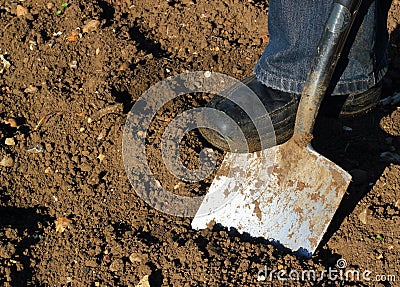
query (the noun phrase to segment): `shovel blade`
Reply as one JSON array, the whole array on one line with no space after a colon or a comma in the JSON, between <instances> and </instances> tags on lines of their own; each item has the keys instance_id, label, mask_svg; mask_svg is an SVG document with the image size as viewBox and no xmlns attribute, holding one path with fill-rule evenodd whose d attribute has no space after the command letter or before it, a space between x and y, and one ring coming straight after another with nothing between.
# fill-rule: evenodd
<instances>
[{"instance_id":1,"label":"shovel blade","mask_svg":"<svg viewBox=\"0 0 400 287\"><path fill-rule=\"evenodd\" d=\"M311 145L300 147L291 140L284 144L255 153L239 154L227 153L219 171L192 222L192 227L196 229L204 229L211 223L219 223L224 226L236 229L239 233L246 233L253 237L262 237L273 243L284 246L305 256L311 256L318 246L351 180L351 176L331 161L316 152Z\"/></svg>"}]
</instances>

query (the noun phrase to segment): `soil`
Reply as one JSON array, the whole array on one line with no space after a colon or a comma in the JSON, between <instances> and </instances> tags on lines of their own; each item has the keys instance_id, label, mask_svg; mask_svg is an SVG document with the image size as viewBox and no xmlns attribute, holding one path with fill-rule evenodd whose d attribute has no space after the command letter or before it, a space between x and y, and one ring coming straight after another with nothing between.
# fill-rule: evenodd
<instances>
[{"instance_id":1,"label":"soil","mask_svg":"<svg viewBox=\"0 0 400 287\"><path fill-rule=\"evenodd\" d=\"M8 1L0 0L0 74L0 286L329 286L400 286L400 158L400 110L395 104L381 105L364 116L341 120L320 117L315 128L314 145L317 150L352 174L353 181L316 254L310 259L298 258L288 250L277 248L259 239L235 234L217 224L199 232L190 228L191 219L166 215L152 208L136 195L124 171L121 149L123 129L128 112L138 98L150 87L166 77L189 71L217 71L239 79L251 73L268 40L267 23L268 2L256 0L232 0L210 1L201 0L141 1L71 1L66 8L59 1L45 0ZM180 182L164 168L159 150L161 134L168 122L185 109L204 105L210 97L190 95L168 103L152 123L147 141L148 162L162 186L178 194L197 195L206 193L213 176L199 183ZM320 271L335 267L339 259L346 260L348 270L371 270L373 280L379 274L387 277L380 282L350 282L345 280L297 281L282 281L275 276L278 271ZM394 0L388 18L390 68L384 80L383 99L400 91L400 1ZM185 137L181 145L183 163L190 168L198 167L198 152L205 147L211 148L195 129ZM264 269L276 271L271 282L261 276ZM216 150L219 163L224 155Z\"/></svg>"}]
</instances>

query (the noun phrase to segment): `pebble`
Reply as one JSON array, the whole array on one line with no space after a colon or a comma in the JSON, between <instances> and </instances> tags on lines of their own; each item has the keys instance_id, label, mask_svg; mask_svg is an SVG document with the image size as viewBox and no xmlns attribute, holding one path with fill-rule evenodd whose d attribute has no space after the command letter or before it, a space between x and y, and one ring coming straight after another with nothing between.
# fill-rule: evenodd
<instances>
[{"instance_id":1,"label":"pebble","mask_svg":"<svg viewBox=\"0 0 400 287\"><path fill-rule=\"evenodd\" d=\"M46 151L48 152L52 152L53 151L53 147L52 144L48 143L46 143L45 146Z\"/></svg>"},{"instance_id":2,"label":"pebble","mask_svg":"<svg viewBox=\"0 0 400 287\"><path fill-rule=\"evenodd\" d=\"M30 85L23 91L26 93L36 93L38 90L38 88L34 86Z\"/></svg>"},{"instance_id":3,"label":"pebble","mask_svg":"<svg viewBox=\"0 0 400 287\"><path fill-rule=\"evenodd\" d=\"M367 224L367 218L368 212L368 208L365 208L358 216L359 220L364 224Z\"/></svg>"},{"instance_id":4,"label":"pebble","mask_svg":"<svg viewBox=\"0 0 400 287\"><path fill-rule=\"evenodd\" d=\"M149 279L149 275L145 275L139 282L136 286L135 284L135 287L150 287Z\"/></svg>"},{"instance_id":5,"label":"pebble","mask_svg":"<svg viewBox=\"0 0 400 287\"><path fill-rule=\"evenodd\" d=\"M16 13L17 17L23 17L27 15L28 14L28 10L24 7L21 5L17 5L16 9Z\"/></svg>"},{"instance_id":6,"label":"pebble","mask_svg":"<svg viewBox=\"0 0 400 287\"><path fill-rule=\"evenodd\" d=\"M9 118L4 122L14 128L17 128L18 126L17 120L14 118Z\"/></svg>"},{"instance_id":7,"label":"pebble","mask_svg":"<svg viewBox=\"0 0 400 287\"><path fill-rule=\"evenodd\" d=\"M14 146L15 145L15 141L14 138L6 138L5 140L5 144L9 146Z\"/></svg>"},{"instance_id":8,"label":"pebble","mask_svg":"<svg viewBox=\"0 0 400 287\"><path fill-rule=\"evenodd\" d=\"M91 171L91 166L87 164L84 163L82 164L78 167L82 170L80 171L87 172Z\"/></svg>"},{"instance_id":9,"label":"pebble","mask_svg":"<svg viewBox=\"0 0 400 287\"><path fill-rule=\"evenodd\" d=\"M69 65L71 69L73 69L77 68L78 62L75 60L74 60L70 62Z\"/></svg>"},{"instance_id":10,"label":"pebble","mask_svg":"<svg viewBox=\"0 0 400 287\"><path fill-rule=\"evenodd\" d=\"M204 74L205 77L207 78L211 77L211 72L209 71L205 71Z\"/></svg>"},{"instance_id":11,"label":"pebble","mask_svg":"<svg viewBox=\"0 0 400 287\"><path fill-rule=\"evenodd\" d=\"M4 167L12 167L14 165L14 161L13 158L7 155L6 156L5 155L1 161L0 160L0 165Z\"/></svg>"},{"instance_id":12,"label":"pebble","mask_svg":"<svg viewBox=\"0 0 400 287\"><path fill-rule=\"evenodd\" d=\"M97 160L98 158L101 163L104 159L105 157L105 155L101 154L99 154L97 158Z\"/></svg>"},{"instance_id":13,"label":"pebble","mask_svg":"<svg viewBox=\"0 0 400 287\"><path fill-rule=\"evenodd\" d=\"M40 153L44 151L44 149L42 145L40 144L36 144L27 149L27 153L28 152Z\"/></svg>"},{"instance_id":14,"label":"pebble","mask_svg":"<svg viewBox=\"0 0 400 287\"><path fill-rule=\"evenodd\" d=\"M96 30L100 25L100 21L96 20L89 20L82 28L82 32L85 33L86 33Z\"/></svg>"}]
</instances>

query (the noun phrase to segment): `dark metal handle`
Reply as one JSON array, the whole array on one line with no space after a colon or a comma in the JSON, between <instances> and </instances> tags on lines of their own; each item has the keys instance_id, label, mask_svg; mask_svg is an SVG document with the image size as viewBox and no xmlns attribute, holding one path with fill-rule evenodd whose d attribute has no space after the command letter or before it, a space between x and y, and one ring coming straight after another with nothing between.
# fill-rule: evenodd
<instances>
[{"instance_id":1,"label":"dark metal handle","mask_svg":"<svg viewBox=\"0 0 400 287\"><path fill-rule=\"evenodd\" d=\"M361 4L362 0L336 0L333 5L329 18L327 22L311 67L311 70L304 86L297 114L294 134L294 138L299 138L298 143L306 145L311 141L313 128L314 124L319 108L330 82L337 63L359 8Z\"/></svg>"}]
</instances>

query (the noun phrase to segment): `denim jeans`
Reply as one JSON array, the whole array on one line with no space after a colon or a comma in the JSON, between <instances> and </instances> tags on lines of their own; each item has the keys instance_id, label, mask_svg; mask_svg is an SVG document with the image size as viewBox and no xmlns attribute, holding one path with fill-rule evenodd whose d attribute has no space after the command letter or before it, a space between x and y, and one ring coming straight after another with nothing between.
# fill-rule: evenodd
<instances>
[{"instance_id":1,"label":"denim jeans","mask_svg":"<svg viewBox=\"0 0 400 287\"><path fill-rule=\"evenodd\" d=\"M313 58L332 5L333 0L305 0L301 1L287 0L270 0L268 18L269 42L262 55L255 67L255 73L258 79L267 86L286 92L301 94ZM350 34L348 43L343 52L332 80L331 95L338 95L363 92L373 86L381 80L387 69L387 51L388 35L386 27L387 15L392 0L368 0L363 2Z\"/></svg>"}]
</instances>

